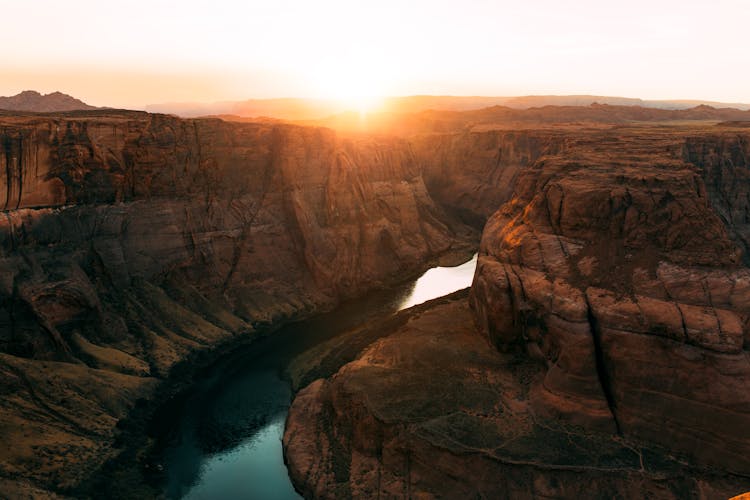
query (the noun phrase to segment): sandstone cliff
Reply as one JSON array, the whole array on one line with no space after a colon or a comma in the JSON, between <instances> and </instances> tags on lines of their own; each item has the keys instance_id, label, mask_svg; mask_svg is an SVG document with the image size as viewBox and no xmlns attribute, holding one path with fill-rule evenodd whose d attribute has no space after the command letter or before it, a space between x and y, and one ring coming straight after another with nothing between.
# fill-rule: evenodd
<instances>
[{"instance_id":1,"label":"sandstone cliff","mask_svg":"<svg viewBox=\"0 0 750 500\"><path fill-rule=\"evenodd\" d=\"M425 181L433 197L446 207L454 211L466 220L481 228L492 214L511 197L519 176L523 170L543 156L554 154L564 154L568 144L575 136L559 130L524 130L520 131L488 130L452 134L430 135L412 138L413 146L423 170Z\"/></svg>"},{"instance_id":2,"label":"sandstone cliff","mask_svg":"<svg viewBox=\"0 0 750 500\"><path fill-rule=\"evenodd\" d=\"M15 443L0 462L0 475L10 478L26 477L47 488L68 488L113 452L114 425L139 398L148 397L158 380L190 353L252 334L258 326L332 307L340 300L418 272L431 259L467 237L455 233L446 216L427 193L413 152L403 140L342 139L330 130L286 125L236 124L213 120L185 120L147 113L102 111L51 116L0 116L0 204L5 210L0 217L0 347L4 376L2 413L2 441ZM75 442L78 449L65 454L55 448Z\"/></svg>"},{"instance_id":3,"label":"sandstone cliff","mask_svg":"<svg viewBox=\"0 0 750 500\"><path fill-rule=\"evenodd\" d=\"M697 461L735 472L750 474L745 452L750 448L746 427L750 420L749 364L745 347L750 289L747 285L750 274L732 237L744 228L732 224L731 216L722 220L703 180L714 182L717 171L692 169L678 158L649 152L670 149L670 138L651 137L649 147L626 160L610 159L603 165L589 154L585 161L551 157L530 170L517 186L514 198L491 218L485 229L472 299L480 329L502 350L518 342L548 367L533 395L536 413L655 442ZM743 183L728 191L740 197ZM606 155L605 147L594 154Z\"/></svg>"},{"instance_id":4,"label":"sandstone cliff","mask_svg":"<svg viewBox=\"0 0 750 500\"><path fill-rule=\"evenodd\" d=\"M479 261L469 300L440 305L369 347L330 379L316 381L298 394L290 413L285 441L291 475L301 490L317 497L386 495L429 498L447 496L558 498L604 497L709 498L728 496L750 489L750 388L749 334L750 274L746 264L747 138L729 130L671 129L638 126L601 130L513 133L481 132L430 138L430 149L439 159L424 174L436 189L435 196L481 220L494 210L483 231ZM460 150L472 152L464 162Z\"/></svg>"}]
</instances>

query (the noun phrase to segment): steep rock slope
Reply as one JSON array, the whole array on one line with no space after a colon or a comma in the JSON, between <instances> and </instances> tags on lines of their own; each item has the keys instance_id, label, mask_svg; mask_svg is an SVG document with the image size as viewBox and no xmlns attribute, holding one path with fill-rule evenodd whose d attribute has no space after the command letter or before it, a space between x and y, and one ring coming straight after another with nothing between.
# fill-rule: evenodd
<instances>
[{"instance_id":1,"label":"steep rock slope","mask_svg":"<svg viewBox=\"0 0 750 500\"><path fill-rule=\"evenodd\" d=\"M4 422L15 422L0 429L3 441L16 443L0 463L0 474L9 478L27 477L48 488L66 488L111 454L115 423L126 414L136 400L151 395L156 380L191 353L241 337L251 337L257 326L330 307L340 300L418 272L433 257L464 241L465 234L457 235L427 193L411 149L400 140L343 140L329 130L282 125L232 124L216 120L187 120L143 113L102 111L51 116L2 116L0 120L0 203L6 210L0 215L0 348L6 373L1 411ZM54 447L71 441L60 434L80 436L79 451L59 454ZM68 382L71 369L81 373Z\"/></svg>"},{"instance_id":2,"label":"steep rock slope","mask_svg":"<svg viewBox=\"0 0 750 500\"><path fill-rule=\"evenodd\" d=\"M695 460L735 472L750 474L746 455L750 442L746 429L750 419L750 368L745 347L750 297L750 272L742 265L741 250L732 242L731 231L712 208L701 174L678 160L640 154L629 161L600 168L598 162L572 162L566 159L548 159L543 168L532 168L516 188L516 196L490 219L486 227L472 297L481 330L502 350L518 342L549 367L534 396L537 413L658 443Z\"/></svg>"},{"instance_id":3,"label":"steep rock slope","mask_svg":"<svg viewBox=\"0 0 750 500\"><path fill-rule=\"evenodd\" d=\"M557 130L525 130L519 131L490 130L451 134L429 135L412 138L413 147L420 162L428 188L435 199L467 221L481 228L492 214L504 203L510 199L520 174L525 168L545 155L564 153L576 135Z\"/></svg>"}]
</instances>

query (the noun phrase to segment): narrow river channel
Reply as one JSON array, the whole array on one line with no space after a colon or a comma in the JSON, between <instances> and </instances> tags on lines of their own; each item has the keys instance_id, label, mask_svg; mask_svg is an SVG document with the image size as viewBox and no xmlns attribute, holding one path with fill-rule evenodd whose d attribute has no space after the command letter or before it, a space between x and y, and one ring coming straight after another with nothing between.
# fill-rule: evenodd
<instances>
[{"instance_id":1,"label":"narrow river channel","mask_svg":"<svg viewBox=\"0 0 750 500\"><path fill-rule=\"evenodd\" d=\"M437 267L429 270L416 280L388 290L374 292L360 299L344 304L335 310L304 321L290 324L254 345L252 350L233 357L193 387L181 408L178 419L172 427L163 455L167 480L165 494L169 498L208 499L253 499L276 500L301 498L291 484L283 459L281 440L292 395L290 383L281 377L291 360L317 344L365 323L464 288L471 284L477 259L476 254L471 260L455 267Z\"/></svg>"}]
</instances>

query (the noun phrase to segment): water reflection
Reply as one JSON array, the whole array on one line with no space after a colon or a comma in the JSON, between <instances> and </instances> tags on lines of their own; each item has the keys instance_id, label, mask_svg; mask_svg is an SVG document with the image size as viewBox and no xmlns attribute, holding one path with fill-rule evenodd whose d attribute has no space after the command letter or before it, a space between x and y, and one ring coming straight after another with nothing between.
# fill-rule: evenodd
<instances>
[{"instance_id":1,"label":"water reflection","mask_svg":"<svg viewBox=\"0 0 750 500\"><path fill-rule=\"evenodd\" d=\"M279 375L294 357L323 341L372 320L469 286L472 280L477 258L476 254L473 259L457 267L437 267L429 270L418 279L389 290L377 291L357 300L343 304L333 312L287 326L260 342L244 353L236 353L207 377L195 385L183 404L165 419L171 427L163 455L167 474L166 497L171 498L210 499L258 499L281 500L302 498L293 489L284 464L281 438L285 419L291 399L290 386Z\"/></svg>"},{"instance_id":2,"label":"water reflection","mask_svg":"<svg viewBox=\"0 0 750 500\"><path fill-rule=\"evenodd\" d=\"M475 254L471 260L465 263L455 267L436 267L428 270L417 280L411 292L403 301L397 310L402 310L417 305L434 298L443 296L471 285L472 280L477 261L477 254Z\"/></svg>"}]
</instances>

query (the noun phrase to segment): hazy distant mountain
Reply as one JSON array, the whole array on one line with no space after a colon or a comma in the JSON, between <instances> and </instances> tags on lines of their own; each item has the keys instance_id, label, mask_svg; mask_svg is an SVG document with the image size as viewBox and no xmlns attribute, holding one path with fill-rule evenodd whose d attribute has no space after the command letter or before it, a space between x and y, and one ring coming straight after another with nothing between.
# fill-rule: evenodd
<instances>
[{"instance_id":1,"label":"hazy distant mountain","mask_svg":"<svg viewBox=\"0 0 750 500\"><path fill-rule=\"evenodd\" d=\"M80 100L66 94L59 92L55 92L44 95L32 90L26 90L14 96L6 97L0 96L0 109L15 111L48 112L57 112L77 110L92 110L97 108L89 105Z\"/></svg>"},{"instance_id":2,"label":"hazy distant mountain","mask_svg":"<svg viewBox=\"0 0 750 500\"><path fill-rule=\"evenodd\" d=\"M403 113L412 113L430 110L447 111L470 111L495 106L503 106L516 109L525 109L547 106L588 106L595 103L617 106L637 106L673 110L687 109L702 105L707 105L717 108L734 108L742 110L750 109L750 104L689 100L647 100L609 96L580 95L558 96L520 96L516 97L490 96L441 96L418 95L414 96L392 97L385 98L379 111ZM317 120L352 110L344 104L333 100L293 98L281 98L277 99L254 99L243 101L228 101L212 103L163 103L146 106L146 111L172 114L187 117L214 115L233 115L243 117L268 117L286 120Z\"/></svg>"},{"instance_id":3,"label":"hazy distant mountain","mask_svg":"<svg viewBox=\"0 0 750 500\"><path fill-rule=\"evenodd\" d=\"M616 106L638 106L652 108L675 110L688 109L703 105L710 106L714 108L733 108L743 110L750 109L750 104L740 103L727 103L699 100L644 100L637 98L616 97L612 96L578 95L559 96L548 95L546 96L525 96L509 98L502 105L513 108L524 109L553 105L554 106L588 106L595 103Z\"/></svg>"},{"instance_id":4,"label":"hazy distant mountain","mask_svg":"<svg viewBox=\"0 0 750 500\"><path fill-rule=\"evenodd\" d=\"M744 127L750 125L750 110L741 110L733 108L718 108L702 105L686 109L667 109L630 105L614 105L595 103L586 106L561 106L557 105L539 106L523 109L504 106L493 106L476 110L459 111L431 110L414 113L397 113L389 112L373 113L363 116L355 112L342 113L319 120L297 122L303 124L322 126L344 131L408 136L416 134L453 133L464 130L512 129L520 128L570 125L579 126L586 124L592 126L666 122L702 122L706 125L721 122L724 127ZM230 121L237 121L236 117L223 117Z\"/></svg>"},{"instance_id":5,"label":"hazy distant mountain","mask_svg":"<svg viewBox=\"0 0 750 500\"><path fill-rule=\"evenodd\" d=\"M227 101L211 103L193 103L187 102L153 104L145 107L146 111L151 112L173 114L184 117L189 117L215 115L231 115L243 117L268 117L287 120L313 120L347 111L347 107L336 101L322 99L276 98L274 99L252 99L244 101Z\"/></svg>"},{"instance_id":6,"label":"hazy distant mountain","mask_svg":"<svg viewBox=\"0 0 750 500\"><path fill-rule=\"evenodd\" d=\"M276 98L272 99L253 99L242 101L229 101L210 103L197 103L183 102L154 104L145 106L146 112L167 113L185 117L216 115L232 115L238 117L267 117L285 120L316 120L353 110L351 107L339 101L329 99ZM464 111L505 104L509 97L458 96L440 96L418 95L420 96L386 97L378 108L382 111L409 113L431 110Z\"/></svg>"}]
</instances>

